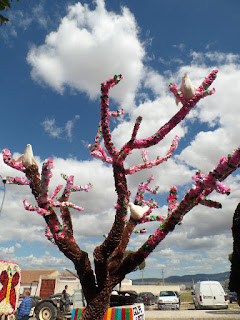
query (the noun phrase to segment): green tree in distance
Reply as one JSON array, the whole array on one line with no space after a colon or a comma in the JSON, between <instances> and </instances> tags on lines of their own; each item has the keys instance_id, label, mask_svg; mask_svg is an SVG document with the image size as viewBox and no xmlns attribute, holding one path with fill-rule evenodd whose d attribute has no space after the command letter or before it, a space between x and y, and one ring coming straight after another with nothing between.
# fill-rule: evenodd
<instances>
[{"instance_id":1,"label":"green tree in distance","mask_svg":"<svg viewBox=\"0 0 240 320\"><path fill-rule=\"evenodd\" d=\"M0 11L2 11L6 10L7 11L10 7L11 9L11 4L12 0L11 1L10 3L10 0L0 0ZM9 19L1 14L0 15L0 23L1 25L7 23L5 22L9 21ZM18 2L20 0L14 0Z\"/></svg>"}]
</instances>

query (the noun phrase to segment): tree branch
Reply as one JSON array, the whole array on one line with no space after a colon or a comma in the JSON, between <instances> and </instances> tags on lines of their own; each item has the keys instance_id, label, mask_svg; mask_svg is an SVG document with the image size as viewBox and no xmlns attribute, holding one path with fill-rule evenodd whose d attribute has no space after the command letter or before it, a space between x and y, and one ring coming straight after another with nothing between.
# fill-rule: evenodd
<instances>
[{"instance_id":1,"label":"tree branch","mask_svg":"<svg viewBox=\"0 0 240 320\"><path fill-rule=\"evenodd\" d=\"M240 147L229 155L220 159L220 162L217 167L206 176L202 180L200 184L197 180L194 186L192 186L183 199L175 209L168 216L160 225L159 227L139 249L136 253L132 254L125 258L117 272L121 278L124 273L126 274L134 270L135 267L145 260L148 256L156 247L166 236L169 232L173 231L176 225L181 222L184 215L200 202L200 204L202 200L202 196L206 196L216 189L216 185L221 181L225 179L240 166ZM224 188L227 190L227 194L229 194L229 188Z\"/></svg>"},{"instance_id":2,"label":"tree branch","mask_svg":"<svg viewBox=\"0 0 240 320\"><path fill-rule=\"evenodd\" d=\"M182 108L163 126L153 135L145 139L141 139L137 140L136 138L136 134L134 135L134 139L129 140L122 148L120 152L121 158L119 158L119 161L123 161L126 157L129 154L130 150L148 148L158 143L177 125L182 121L199 100L205 97L214 93L216 89L210 90L207 89L212 83L215 80L218 70L213 70L209 75L203 82L199 87L193 97L189 99L185 99L182 94L179 94L176 84L169 84L170 89L174 94L177 98L181 100L183 104ZM140 120L136 128L136 133L140 124Z\"/></svg>"}]
</instances>

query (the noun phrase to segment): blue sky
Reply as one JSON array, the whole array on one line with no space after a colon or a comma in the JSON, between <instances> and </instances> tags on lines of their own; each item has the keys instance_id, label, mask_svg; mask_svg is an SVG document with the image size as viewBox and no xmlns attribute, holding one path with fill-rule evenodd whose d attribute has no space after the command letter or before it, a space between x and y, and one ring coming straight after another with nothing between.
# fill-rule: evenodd
<instances>
[{"instance_id":1,"label":"blue sky","mask_svg":"<svg viewBox=\"0 0 240 320\"><path fill-rule=\"evenodd\" d=\"M239 124L236 120L239 114L240 56L239 36L240 24L239 17L240 3L236 1L155 0L107 1L72 1L52 0L50 6L48 1L21 1L17 3L13 2L12 7L6 14L11 21L0 28L1 88L2 119L0 128L1 148L9 148L16 159L25 149L26 145L30 143L39 166L48 156L53 158L54 168L51 188L62 183L60 173L74 174L77 184L93 183L93 190L73 196L70 200L86 208L82 213L73 212L76 239L82 248L91 252L102 240L102 235L109 231L114 215L115 195L111 168L90 156L87 146L94 141L100 117L100 83L116 74L123 74L123 80L110 91L110 105L113 110L124 108L124 117L111 123L114 141L119 149L129 138L137 115L144 117L138 137L144 138L152 134L180 109L168 89L168 82L173 81L180 85L182 76L186 71L195 85L200 85L203 79L215 68L220 70L214 85L216 93L200 102L187 118L156 147L149 151L149 158L165 155L174 136L178 134L181 139L172 159L156 168L128 177L128 183L133 197L139 183L153 174L155 179L152 185L159 185L159 210L156 214L167 215L166 199L169 189L173 184L179 188L179 201L192 184L191 178L197 168L207 172L216 166L220 158L239 146ZM231 225L233 212L239 201L239 175L238 171L225 182L233 190L229 197L213 193L211 198L222 202L223 210L217 210L198 206L184 218L184 223L165 239L147 260L144 277L161 277L161 271L164 266L166 276L190 274L223 272L229 270L228 254L232 251ZM0 217L2 229L0 237L0 259L18 262L23 269L55 269L74 268L44 236L44 221L38 214L24 211L22 200L26 198L34 202L28 187L7 185L5 201ZM130 242L130 249L135 250L142 244L148 235L135 235ZM1 159L0 172L2 176L20 174L6 166ZM127 161L127 166L138 164L140 156L135 152ZM151 234L158 226L154 224L145 226ZM142 277L140 272L131 273L130 278ZM0 191L3 198L3 187Z\"/></svg>"}]
</instances>

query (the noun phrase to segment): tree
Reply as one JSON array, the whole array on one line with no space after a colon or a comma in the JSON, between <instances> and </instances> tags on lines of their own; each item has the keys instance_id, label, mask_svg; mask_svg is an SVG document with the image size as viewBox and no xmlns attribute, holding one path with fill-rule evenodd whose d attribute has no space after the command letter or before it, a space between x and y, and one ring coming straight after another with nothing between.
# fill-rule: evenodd
<instances>
[{"instance_id":1,"label":"tree","mask_svg":"<svg viewBox=\"0 0 240 320\"><path fill-rule=\"evenodd\" d=\"M233 218L232 228L233 240L233 251L231 255L231 260L229 259L231 263L231 269L229 283L229 288L231 292L236 292L237 294L237 301L240 307L240 203L239 203L234 213Z\"/></svg>"},{"instance_id":2,"label":"tree","mask_svg":"<svg viewBox=\"0 0 240 320\"><path fill-rule=\"evenodd\" d=\"M0 0L0 11L4 11L5 10L7 11L11 6L11 4L9 0ZM6 23L6 22L10 20L6 17L0 14L0 23L1 25ZM18 1L20 0L15 0ZM12 3L12 0L11 1Z\"/></svg>"},{"instance_id":3,"label":"tree","mask_svg":"<svg viewBox=\"0 0 240 320\"><path fill-rule=\"evenodd\" d=\"M233 253L231 253L228 255L228 259L231 264L232 262L232 257Z\"/></svg>"},{"instance_id":4,"label":"tree","mask_svg":"<svg viewBox=\"0 0 240 320\"><path fill-rule=\"evenodd\" d=\"M180 224L185 214L198 204L221 209L221 204L206 198L214 190L223 194L230 194L230 189L224 186L221 182L240 166L240 149L235 150L229 155L222 158L216 168L206 175L202 171L197 171L194 177L195 183L178 204L177 199L177 187L172 187L167 198L168 206L168 213L166 217L156 216L151 214L154 209L158 207L157 203L154 199L144 200L145 192L157 194L157 187L151 189L149 185L153 179L152 175L146 182L140 182L134 203L129 203L130 193L127 184L127 175L132 174L144 169L154 167L169 159L177 146L178 136L174 139L168 153L164 156L151 161L148 158L146 149L157 144L177 125L182 121L199 100L215 92L208 89L216 77L218 70L213 70L204 80L196 90L185 74L180 91L175 83L170 83L169 88L179 102L183 103L181 109L164 125L150 137L143 139L137 139L137 135L142 119L140 115L136 120L130 140L124 144L120 150L116 149L112 140L110 125L110 118L123 115L123 110L109 111L109 90L120 82L122 75L116 76L101 84L101 118L94 144L89 147L92 156L96 157L112 166L117 199L115 219L111 229L101 245L97 246L94 251L94 262L95 270L93 270L87 253L80 248L74 238L74 232L71 218L70 207L81 211L83 209L68 201L72 191L88 191L92 185L82 186L73 186L73 176L62 175L67 183L60 198L56 201L53 200L63 186L57 186L53 194L49 195L48 186L52 175L51 170L54 164L50 158L43 163L41 178L29 144L23 156L16 160L12 159L9 149L3 149L3 157L6 164L25 173L26 178L8 177L3 179L3 183L12 183L22 185L29 185L37 202L36 206L31 205L25 198L24 205L26 210L36 211L44 217L47 226L46 233L47 238L55 243L63 254L73 262L78 275L87 302L87 306L81 315L81 320L98 320L102 319L108 307L112 289L145 260L161 241L166 237L168 233L173 231L176 225ZM152 221L159 221L160 225L155 231L136 252L131 253L124 258L123 256L131 236L137 226ZM124 161L133 149L142 149L143 163L130 168L125 168ZM60 207L62 223L55 212L54 207ZM130 207L131 217L127 220L127 208ZM101 138L103 138L105 149L101 144ZM137 232L146 232L145 228Z\"/></svg>"}]
</instances>

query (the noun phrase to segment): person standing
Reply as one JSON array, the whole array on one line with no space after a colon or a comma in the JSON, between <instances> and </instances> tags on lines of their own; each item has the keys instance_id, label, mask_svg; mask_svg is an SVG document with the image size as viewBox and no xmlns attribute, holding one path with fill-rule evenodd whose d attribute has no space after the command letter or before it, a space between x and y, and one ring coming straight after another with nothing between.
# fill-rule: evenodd
<instances>
[{"instance_id":1,"label":"person standing","mask_svg":"<svg viewBox=\"0 0 240 320\"><path fill-rule=\"evenodd\" d=\"M65 285L65 288L62 292L62 298L63 300L67 300L67 291L68 285Z\"/></svg>"},{"instance_id":2,"label":"person standing","mask_svg":"<svg viewBox=\"0 0 240 320\"><path fill-rule=\"evenodd\" d=\"M32 301L29 296L30 296L30 291L25 291L23 295L23 299L18 309L18 314L17 319L20 320L28 320L29 316L32 306Z\"/></svg>"},{"instance_id":3,"label":"person standing","mask_svg":"<svg viewBox=\"0 0 240 320\"><path fill-rule=\"evenodd\" d=\"M62 307L63 311L68 312L69 310L69 300L67 292L68 287L69 286L65 285L65 289L62 292Z\"/></svg>"}]
</instances>

